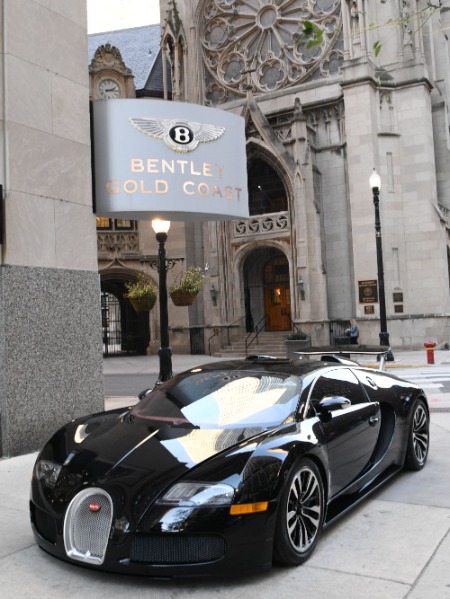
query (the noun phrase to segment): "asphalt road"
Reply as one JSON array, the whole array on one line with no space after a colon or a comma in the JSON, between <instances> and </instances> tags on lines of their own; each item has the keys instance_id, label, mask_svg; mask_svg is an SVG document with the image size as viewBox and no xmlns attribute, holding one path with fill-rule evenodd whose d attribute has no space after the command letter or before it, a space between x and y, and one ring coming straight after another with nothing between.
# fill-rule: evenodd
<instances>
[{"instance_id":1,"label":"asphalt road","mask_svg":"<svg viewBox=\"0 0 450 599\"><path fill-rule=\"evenodd\" d=\"M104 389L105 397L133 397L138 395L143 390L154 386L158 378L157 374L152 373L148 374L138 374L128 375L130 374L105 375L104 380Z\"/></svg>"},{"instance_id":2,"label":"asphalt road","mask_svg":"<svg viewBox=\"0 0 450 599\"><path fill-rule=\"evenodd\" d=\"M431 407L450 407L450 352L439 352L436 356L436 364L430 366L426 362L426 356L425 352L397 352L395 364L387 365L387 370L396 375L423 387L430 401ZM104 360L104 393L106 398L116 397L134 398L144 389L153 387L158 379L159 369L158 356L132 356L126 357L108 358ZM207 362L226 359L207 356L181 356L173 355L173 369L175 374L191 367Z\"/></svg>"}]
</instances>

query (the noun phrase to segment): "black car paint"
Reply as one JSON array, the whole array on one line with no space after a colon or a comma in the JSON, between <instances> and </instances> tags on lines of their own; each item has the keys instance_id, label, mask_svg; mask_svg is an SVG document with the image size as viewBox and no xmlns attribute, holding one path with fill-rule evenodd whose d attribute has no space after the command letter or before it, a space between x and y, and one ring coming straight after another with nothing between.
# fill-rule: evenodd
<instances>
[{"instance_id":1,"label":"black car paint","mask_svg":"<svg viewBox=\"0 0 450 599\"><path fill-rule=\"evenodd\" d=\"M352 370L368 400L368 404L342 413L312 414L306 419L298 419L269 430L235 431L233 438L241 440L226 445L217 453L207 451L199 463L186 463L185 456L174 454L176 442L169 452L160 442L196 434L194 428L138 421L130 415L130 410L117 410L74 421L58 431L43 449L38 459L49 459L64 465L55 489L48 489L33 476L31 508L32 521L37 541L44 550L66 560L62 538L63 520L66 507L80 489L98 486L110 493L114 504L114 520L106 558L100 569L158 576L215 575L233 574L245 567L245 572L270 567L278 498L290 467L301 456L306 456L317 464L322 474L328 503L325 524L329 524L401 467L405 457L409 407L416 398L424 395L419 388L381 373L353 366ZM173 566L137 564L129 560L132 534L208 533L212 530L218 531L229 545L226 557L216 562ZM230 516L228 508L178 508L154 505L156 498L176 480L228 482L237 488L235 503L269 501L267 512L242 516ZM207 365L205 369L239 369L296 372L306 378L301 401L306 401L318 374L342 367L330 364L314 362L277 364L250 364L239 361ZM350 472L345 452L337 449L343 433L355 437L353 449L361 454L360 470ZM54 538L46 539L38 525L41 512L56 524ZM368 430L373 440L368 452L364 436ZM373 415L381 418L376 428L367 423ZM80 444L75 441L81 431L85 436ZM334 444L333 456L327 451ZM394 396L386 398L387 389ZM354 421L355 410L360 416ZM245 551L245 565L241 559Z\"/></svg>"}]
</instances>

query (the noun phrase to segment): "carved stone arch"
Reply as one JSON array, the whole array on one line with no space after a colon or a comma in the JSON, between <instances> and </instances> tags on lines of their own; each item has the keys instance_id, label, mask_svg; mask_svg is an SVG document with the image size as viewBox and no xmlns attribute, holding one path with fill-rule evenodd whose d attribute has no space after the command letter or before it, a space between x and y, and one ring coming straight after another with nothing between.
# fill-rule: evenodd
<instances>
[{"instance_id":1,"label":"carved stone arch","mask_svg":"<svg viewBox=\"0 0 450 599\"><path fill-rule=\"evenodd\" d=\"M242 309L245 315L246 331L251 333L256 327L268 330L289 330L291 326L291 310L292 264L289 258L288 245L277 240L268 240L264 241L254 241L246 244L237 250L234 258L232 267L236 277L235 284L240 291L239 294L242 299ZM267 266L275 261L278 268L282 267L284 275L278 280L266 281L265 274Z\"/></svg>"},{"instance_id":2,"label":"carved stone arch","mask_svg":"<svg viewBox=\"0 0 450 599\"><path fill-rule=\"evenodd\" d=\"M177 101L181 101L185 100L187 95L186 84L186 72L187 66L186 62L187 46L186 37L183 25L179 17L178 10L174 1L173 6L165 23L164 29L162 33L162 40L161 45L164 58L169 61L171 68L171 79L173 99ZM167 97L167 92L168 86L165 74L164 78L165 92L165 97Z\"/></svg>"},{"instance_id":3,"label":"carved stone arch","mask_svg":"<svg viewBox=\"0 0 450 599\"><path fill-rule=\"evenodd\" d=\"M280 160L279 156L273 153L261 140L252 139L247 141L246 151L247 153L247 162L249 164L253 157L256 156L265 161L276 171L286 188L288 194L291 198L293 194L293 179L291 174L285 167L284 163Z\"/></svg>"},{"instance_id":4,"label":"carved stone arch","mask_svg":"<svg viewBox=\"0 0 450 599\"><path fill-rule=\"evenodd\" d=\"M150 321L154 317L149 315L148 311L139 313L134 310L126 296L126 282L136 282L142 271L117 265L100 269L102 327L103 347L104 355L116 355L126 352L136 352L140 354L145 354L151 338ZM146 277L155 282L147 273L143 273Z\"/></svg>"},{"instance_id":5,"label":"carved stone arch","mask_svg":"<svg viewBox=\"0 0 450 599\"><path fill-rule=\"evenodd\" d=\"M120 266L114 266L112 267L107 267L99 271L101 282L113 280L123 283L128 282L136 282L141 274L142 274L151 281L157 287L157 283L156 279L141 270L131 268L127 268Z\"/></svg>"},{"instance_id":6,"label":"carved stone arch","mask_svg":"<svg viewBox=\"0 0 450 599\"><path fill-rule=\"evenodd\" d=\"M247 259L255 250L267 247L273 248L278 250L285 255L289 261L289 249L286 243L276 239L274 240L254 240L242 245L238 249L237 247L233 257L232 268L236 271L240 271L242 268L244 263Z\"/></svg>"},{"instance_id":7,"label":"carved stone arch","mask_svg":"<svg viewBox=\"0 0 450 599\"><path fill-rule=\"evenodd\" d=\"M164 30L162 32L163 39L166 35L166 34L170 34L173 40L177 40L181 38L186 41L186 35L182 21L178 10L177 1L175 0L169 0L169 8L167 11L167 16L165 20L164 26Z\"/></svg>"},{"instance_id":8,"label":"carved stone arch","mask_svg":"<svg viewBox=\"0 0 450 599\"><path fill-rule=\"evenodd\" d=\"M261 214L273 212L289 211L293 197L293 182L291 177L278 157L269 150L262 141L256 139L250 141L247 145L247 163L249 178L248 182L250 214ZM270 190L258 189L261 184L254 178L258 172L258 164L262 165L266 164L268 168L262 167L261 176L270 182ZM266 210L252 210L252 203L257 199L255 194L260 194L261 197L266 196L262 205L268 205ZM283 189L286 202L280 201L281 197L277 192L277 178L279 182L279 190ZM270 180L268 176L270 168L274 172L275 176ZM270 210L270 204L274 204L274 208ZM279 206L275 209L275 203Z\"/></svg>"}]
</instances>

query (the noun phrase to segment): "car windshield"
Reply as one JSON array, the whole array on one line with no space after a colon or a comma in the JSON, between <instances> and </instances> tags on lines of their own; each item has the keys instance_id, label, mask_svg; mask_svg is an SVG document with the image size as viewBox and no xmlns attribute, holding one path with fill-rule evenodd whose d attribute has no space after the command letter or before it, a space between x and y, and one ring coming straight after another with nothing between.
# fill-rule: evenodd
<instances>
[{"instance_id":1,"label":"car windshield","mask_svg":"<svg viewBox=\"0 0 450 599\"><path fill-rule=\"evenodd\" d=\"M139 418L168 421L174 424L188 423L203 428L213 428L262 427L275 426L290 420L295 412L299 399L301 388L301 378L292 375L235 371L202 371L197 369L168 381L153 391L132 409L132 415Z\"/></svg>"}]
</instances>

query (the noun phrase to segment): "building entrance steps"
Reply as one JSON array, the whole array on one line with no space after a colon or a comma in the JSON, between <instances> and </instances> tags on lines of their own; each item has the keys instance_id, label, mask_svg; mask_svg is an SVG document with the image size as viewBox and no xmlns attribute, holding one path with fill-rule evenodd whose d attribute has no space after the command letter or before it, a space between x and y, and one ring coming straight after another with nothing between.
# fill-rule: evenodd
<instances>
[{"instance_id":1,"label":"building entrance steps","mask_svg":"<svg viewBox=\"0 0 450 599\"><path fill-rule=\"evenodd\" d=\"M247 355L261 354L266 355L270 355L279 358L286 358L286 338L290 331L262 331L255 340L253 334L249 334L243 337L229 346L212 354L217 357L225 357L229 355L234 357L239 356L246 356L246 339L248 343L253 339L252 343L247 348Z\"/></svg>"}]
</instances>

